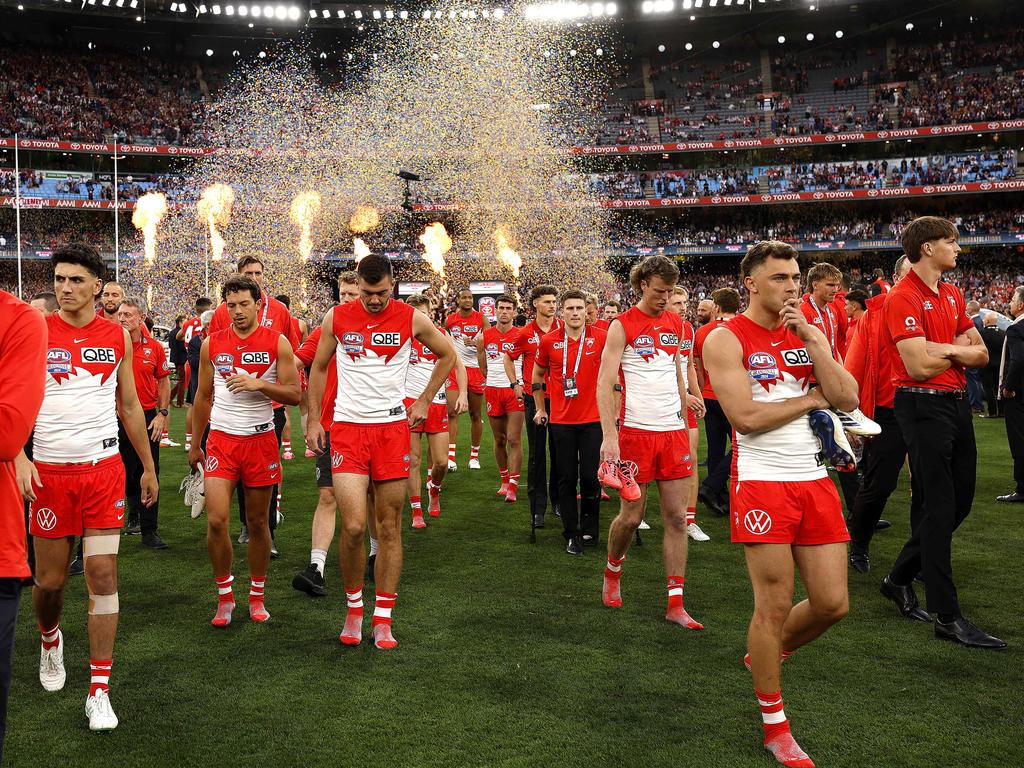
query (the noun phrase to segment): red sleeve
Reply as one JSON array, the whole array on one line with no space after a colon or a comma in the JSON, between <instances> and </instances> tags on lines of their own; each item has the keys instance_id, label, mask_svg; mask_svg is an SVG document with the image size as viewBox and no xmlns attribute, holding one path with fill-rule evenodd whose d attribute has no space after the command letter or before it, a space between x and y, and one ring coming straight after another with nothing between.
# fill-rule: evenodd
<instances>
[{"instance_id":1,"label":"red sleeve","mask_svg":"<svg viewBox=\"0 0 1024 768\"><path fill-rule=\"evenodd\" d=\"M155 372L154 374L156 379L168 377L170 372L165 352L162 345L154 339L153 344L155 351Z\"/></svg>"},{"instance_id":2,"label":"red sleeve","mask_svg":"<svg viewBox=\"0 0 1024 768\"><path fill-rule=\"evenodd\" d=\"M322 327L318 326L307 338L296 351L296 356L306 367L310 367L313 362L322 331Z\"/></svg>"},{"instance_id":3,"label":"red sleeve","mask_svg":"<svg viewBox=\"0 0 1024 768\"><path fill-rule=\"evenodd\" d=\"M525 348L524 350L523 340L526 335L526 326L520 329L517 335L511 351L507 353L512 360L518 359L524 354Z\"/></svg>"},{"instance_id":4,"label":"red sleeve","mask_svg":"<svg viewBox=\"0 0 1024 768\"><path fill-rule=\"evenodd\" d=\"M956 335L961 335L967 333L970 329L975 327L971 319L966 312L966 307L962 293L958 289L957 294L958 321Z\"/></svg>"},{"instance_id":5,"label":"red sleeve","mask_svg":"<svg viewBox=\"0 0 1024 768\"><path fill-rule=\"evenodd\" d=\"M909 338L925 337L923 322L923 309L920 301L902 292L896 292L887 299L884 306L885 316L885 323L894 342Z\"/></svg>"},{"instance_id":6,"label":"red sleeve","mask_svg":"<svg viewBox=\"0 0 1024 768\"><path fill-rule=\"evenodd\" d=\"M806 319L808 323L814 324L814 320L816 316L812 310L810 305L808 301L801 301L800 308Z\"/></svg>"},{"instance_id":7,"label":"red sleeve","mask_svg":"<svg viewBox=\"0 0 1024 768\"><path fill-rule=\"evenodd\" d=\"M41 313L12 296L6 312L11 319L0 341L0 461L13 461L24 446L32 430L43 398L46 368L47 329Z\"/></svg>"},{"instance_id":8,"label":"red sleeve","mask_svg":"<svg viewBox=\"0 0 1024 768\"><path fill-rule=\"evenodd\" d=\"M225 303L221 303L215 310L207 333L210 334L226 329L230 325L230 321Z\"/></svg>"},{"instance_id":9,"label":"red sleeve","mask_svg":"<svg viewBox=\"0 0 1024 768\"><path fill-rule=\"evenodd\" d=\"M546 369L550 367L550 359L552 351L551 342L546 335L540 341L534 364L539 367Z\"/></svg>"}]
</instances>

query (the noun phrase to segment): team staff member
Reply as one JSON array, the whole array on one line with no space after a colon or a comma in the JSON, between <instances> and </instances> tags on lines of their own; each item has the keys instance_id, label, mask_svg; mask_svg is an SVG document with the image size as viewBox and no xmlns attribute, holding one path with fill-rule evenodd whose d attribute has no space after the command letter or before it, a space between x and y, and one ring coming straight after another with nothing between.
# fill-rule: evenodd
<instances>
[{"instance_id":1,"label":"team staff member","mask_svg":"<svg viewBox=\"0 0 1024 768\"><path fill-rule=\"evenodd\" d=\"M0 291L0 763L2 758L16 621L23 580L31 575L27 559L26 533L22 495L18 482L15 462L29 438L43 398L46 367L47 328L41 313L7 292Z\"/></svg>"},{"instance_id":2,"label":"team staff member","mask_svg":"<svg viewBox=\"0 0 1024 768\"><path fill-rule=\"evenodd\" d=\"M733 288L720 288L712 292L712 306L708 321L698 329L695 335L693 356L702 397L706 409L705 424L707 443L706 469L707 474L698 491L698 499L717 516L725 515L728 503L727 490L732 451L726 452L726 441L731 438L732 429L716 397L711 380L703 361L703 346L708 336L714 329L727 322L740 311L740 294ZM697 307L699 316L704 302Z\"/></svg>"},{"instance_id":3,"label":"team staff member","mask_svg":"<svg viewBox=\"0 0 1024 768\"><path fill-rule=\"evenodd\" d=\"M166 425L170 398L169 368L162 345L151 337L141 333L145 311L137 300L128 298L122 301L116 315L119 323L128 333L132 343L132 362L135 384L149 433L149 446L155 470L159 477L159 456L160 440ZM158 533L158 500L148 507L142 503L140 483L143 471L143 465L128 437L124 425L119 419L119 447L126 475L125 493L128 505L128 522L124 533L130 535L142 533L142 546L152 549L168 548Z\"/></svg>"},{"instance_id":4,"label":"team staff member","mask_svg":"<svg viewBox=\"0 0 1024 768\"><path fill-rule=\"evenodd\" d=\"M980 368L988 363L988 352L966 311L961 290L942 280L942 274L955 268L959 251L957 227L945 219L928 216L916 219L903 228L902 245L912 266L908 276L890 290L884 309L888 334L897 354L893 355L895 415L907 444L911 470L916 516L912 516L912 533L882 585L882 591L907 617L928 621L932 618L918 607L912 583L919 573L925 583L928 609L937 614L934 635L968 646L995 649L1005 648L1007 643L981 630L962 616L953 579L951 549L953 533L970 512L975 491L977 452L964 371L965 367Z\"/></svg>"},{"instance_id":5,"label":"team staff member","mask_svg":"<svg viewBox=\"0 0 1024 768\"><path fill-rule=\"evenodd\" d=\"M889 294L881 293L866 300L867 309L850 340L845 366L858 382L861 412L881 426L880 434L866 442L862 459L859 463L862 473L862 481L853 503L848 522L851 539L849 557L850 566L862 574L870 571L869 545L890 495L895 491L906 457L906 445L893 409L894 394L892 353L885 327L884 305ZM910 269L910 262L902 255L894 265L893 284L898 284ZM911 498L912 506L919 501Z\"/></svg>"},{"instance_id":6,"label":"team staff member","mask_svg":"<svg viewBox=\"0 0 1024 768\"><path fill-rule=\"evenodd\" d=\"M844 545L848 539L838 495L818 455L820 449L807 414L833 406L846 410L857 407L856 381L835 359L823 333L807 321L799 306L800 271L794 247L778 241L759 241L741 261L740 276L750 298L747 310L711 334L706 343L706 360L722 406L735 429L733 460L735 476L730 484L731 538L742 545L754 593L754 610L748 632L748 657L743 660L750 670L763 720L763 745L781 765L804 768L814 765L794 739L784 711L781 690L781 661L798 648L814 640L849 612ZM808 598L793 606L794 570L799 570Z\"/></svg>"},{"instance_id":7,"label":"team staff member","mask_svg":"<svg viewBox=\"0 0 1024 768\"><path fill-rule=\"evenodd\" d=\"M507 502L516 502L522 462L522 436L524 416L523 400L517 399L503 365L504 356L514 349L519 330L512 323L516 307L514 298L507 294L502 294L496 298L496 324L485 330L476 343L479 368L486 382L485 394L487 411L493 435L495 459L499 470L501 484L497 493ZM516 362L517 381L522 379L521 360Z\"/></svg>"},{"instance_id":8,"label":"team staff member","mask_svg":"<svg viewBox=\"0 0 1024 768\"><path fill-rule=\"evenodd\" d=\"M549 422L553 440L558 446L556 467L559 492L559 503L568 555L582 555L584 545L596 545L599 537L599 513L601 490L597 477L602 435L596 396L601 357L607 335L603 329L585 325L587 313L586 294L578 290L567 290L560 298L563 328L542 336L532 371L531 388L536 411L534 421L541 426ZM577 509L577 484L579 488L581 504ZM549 400L551 408L550 416L546 408ZM545 397L545 380L548 385Z\"/></svg>"},{"instance_id":9,"label":"team staff member","mask_svg":"<svg viewBox=\"0 0 1024 768\"><path fill-rule=\"evenodd\" d=\"M836 359L841 361L842 357L839 347L839 323L834 303L841 287L843 276L841 271L830 263L817 263L812 266L806 276L808 291L803 297L800 307L807 321L823 332ZM841 314L845 320L845 308Z\"/></svg>"},{"instance_id":10,"label":"team staff member","mask_svg":"<svg viewBox=\"0 0 1024 768\"><path fill-rule=\"evenodd\" d=\"M474 309L474 296L468 288L462 288L457 295L457 310L446 318L444 328L450 336L455 348L467 370L469 411L471 420L471 452L468 467L472 470L480 470L479 451L483 429L482 408L486 383L478 364L476 339L491 325L480 311ZM459 414L453 410L458 399L456 381L451 377L447 383L448 391L453 393L449 400L449 446L448 471L457 471L456 451Z\"/></svg>"},{"instance_id":11,"label":"team staff member","mask_svg":"<svg viewBox=\"0 0 1024 768\"><path fill-rule=\"evenodd\" d=\"M189 355L190 343L193 337L201 332L203 326L201 318L204 313L212 309L212 301L205 297L199 297L195 303L195 316L185 321L176 334L176 338L184 344L186 352L186 357L184 373L186 397L186 416L185 451L191 450L192 430L191 422L193 397L195 393L194 389L189 389L192 381L198 373L198 357L193 361ZM179 395L179 407L181 401Z\"/></svg>"},{"instance_id":12,"label":"team staff member","mask_svg":"<svg viewBox=\"0 0 1024 768\"><path fill-rule=\"evenodd\" d=\"M1015 289L1009 308L1011 315L1016 319L1007 328L1000 363L999 390L1005 409L1005 423L1010 451L1013 458L1015 489L1013 493L997 497L997 501L1008 503L1024 503L1024 405L1024 325L1024 286L1019 286Z\"/></svg>"},{"instance_id":13,"label":"team staff member","mask_svg":"<svg viewBox=\"0 0 1024 768\"><path fill-rule=\"evenodd\" d=\"M504 364L506 375L513 387L515 398L523 400L528 446L527 484L531 515L531 530L545 527L545 518L549 497L557 513L558 486L555 468L557 464L557 453L554 441L546 425L538 425L535 420L535 401L533 397L524 398L525 382L532 382L532 370L540 340L545 334L560 329L562 324L555 316L557 304L557 289L552 285L543 284L533 287L528 300L535 313L534 320L519 330L513 350L505 355ZM515 362L522 358L521 374L516 371ZM551 471L549 476L547 461L548 453L551 461Z\"/></svg>"},{"instance_id":14,"label":"team staff member","mask_svg":"<svg viewBox=\"0 0 1024 768\"><path fill-rule=\"evenodd\" d=\"M265 264L257 256L245 256L237 263L237 271L240 276L248 277L256 282L260 289L263 300L258 320L259 325L273 329L287 338L292 350L298 349L301 343L298 326L292 322L292 317L287 307L268 293L265 284ZM271 557L278 557L275 533L279 520L280 484L273 488L270 499L271 507L274 511L270 514L271 546ZM221 303L216 309L209 330L210 334L229 328L233 324L225 303ZM273 424L279 450L281 446L286 418L286 408L278 403L274 403ZM238 538L238 544L247 544L249 535L246 525L246 506L245 495L240 484L237 490L240 520L243 529Z\"/></svg>"},{"instance_id":15,"label":"team staff member","mask_svg":"<svg viewBox=\"0 0 1024 768\"><path fill-rule=\"evenodd\" d=\"M109 281L104 284L100 298L100 307L96 313L97 317L108 320L115 323L117 311L125 295L122 287L116 281Z\"/></svg>"}]
</instances>

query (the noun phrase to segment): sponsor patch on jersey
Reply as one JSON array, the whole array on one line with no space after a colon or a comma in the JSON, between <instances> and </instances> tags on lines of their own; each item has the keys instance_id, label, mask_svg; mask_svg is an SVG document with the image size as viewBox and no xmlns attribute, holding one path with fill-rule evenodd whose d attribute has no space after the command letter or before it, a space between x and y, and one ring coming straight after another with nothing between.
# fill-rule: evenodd
<instances>
[{"instance_id":1,"label":"sponsor patch on jersey","mask_svg":"<svg viewBox=\"0 0 1024 768\"><path fill-rule=\"evenodd\" d=\"M791 366L812 365L812 361L809 354L805 348L789 349L782 351L782 356L785 362Z\"/></svg>"},{"instance_id":2,"label":"sponsor patch on jersey","mask_svg":"<svg viewBox=\"0 0 1024 768\"><path fill-rule=\"evenodd\" d=\"M270 365L270 354L266 351L255 351L253 352L243 352L241 355L241 363L244 365Z\"/></svg>"},{"instance_id":3,"label":"sponsor patch on jersey","mask_svg":"<svg viewBox=\"0 0 1024 768\"><path fill-rule=\"evenodd\" d=\"M692 350L693 346L693 340L684 340L681 345L681 349L687 351Z\"/></svg>"},{"instance_id":4,"label":"sponsor patch on jersey","mask_svg":"<svg viewBox=\"0 0 1024 768\"><path fill-rule=\"evenodd\" d=\"M758 381L773 380L778 378L778 366L776 358L772 354L765 352L754 352L748 358L748 364L749 374L751 378Z\"/></svg>"},{"instance_id":5,"label":"sponsor patch on jersey","mask_svg":"<svg viewBox=\"0 0 1024 768\"><path fill-rule=\"evenodd\" d=\"M345 332L342 337L342 341L343 353L351 355L359 355L364 353L364 344L365 340L363 335L357 332Z\"/></svg>"},{"instance_id":6,"label":"sponsor patch on jersey","mask_svg":"<svg viewBox=\"0 0 1024 768\"><path fill-rule=\"evenodd\" d=\"M119 499L115 504L115 508L124 508L125 506L125 499Z\"/></svg>"},{"instance_id":7,"label":"sponsor patch on jersey","mask_svg":"<svg viewBox=\"0 0 1024 768\"><path fill-rule=\"evenodd\" d=\"M268 471L272 471L278 468L280 463L274 462L269 464L268 465L267 467Z\"/></svg>"},{"instance_id":8,"label":"sponsor patch on jersey","mask_svg":"<svg viewBox=\"0 0 1024 768\"><path fill-rule=\"evenodd\" d=\"M659 336L659 341L662 346L669 347L679 347L679 340L677 335L673 333L661 333Z\"/></svg>"},{"instance_id":9,"label":"sponsor patch on jersey","mask_svg":"<svg viewBox=\"0 0 1024 768\"><path fill-rule=\"evenodd\" d=\"M413 346L410 352L410 365L415 365L419 364L421 358L417 349Z\"/></svg>"},{"instance_id":10,"label":"sponsor patch on jersey","mask_svg":"<svg viewBox=\"0 0 1024 768\"><path fill-rule=\"evenodd\" d=\"M52 374L55 373L71 373L73 368L71 361L72 357L70 351L62 348L49 348L47 354L47 372Z\"/></svg>"},{"instance_id":11,"label":"sponsor patch on jersey","mask_svg":"<svg viewBox=\"0 0 1024 768\"><path fill-rule=\"evenodd\" d=\"M649 335L643 334L636 337L633 342L633 347L637 355L644 356L655 355L655 342L653 337Z\"/></svg>"},{"instance_id":12,"label":"sponsor patch on jersey","mask_svg":"<svg viewBox=\"0 0 1024 768\"><path fill-rule=\"evenodd\" d=\"M371 344L380 347L394 347L401 346L402 342L402 336L400 332L375 332L371 334Z\"/></svg>"},{"instance_id":13,"label":"sponsor patch on jersey","mask_svg":"<svg viewBox=\"0 0 1024 768\"><path fill-rule=\"evenodd\" d=\"M499 345L495 343L491 343L486 345L485 350L488 357L492 359L497 359L499 355Z\"/></svg>"},{"instance_id":14,"label":"sponsor patch on jersey","mask_svg":"<svg viewBox=\"0 0 1024 768\"><path fill-rule=\"evenodd\" d=\"M234 371L234 356L229 353L219 353L214 358L213 363L216 371L224 377L230 376Z\"/></svg>"},{"instance_id":15,"label":"sponsor patch on jersey","mask_svg":"<svg viewBox=\"0 0 1024 768\"><path fill-rule=\"evenodd\" d=\"M114 348L92 347L84 347L80 350L83 362L89 363L114 364L117 362L116 350Z\"/></svg>"}]
</instances>

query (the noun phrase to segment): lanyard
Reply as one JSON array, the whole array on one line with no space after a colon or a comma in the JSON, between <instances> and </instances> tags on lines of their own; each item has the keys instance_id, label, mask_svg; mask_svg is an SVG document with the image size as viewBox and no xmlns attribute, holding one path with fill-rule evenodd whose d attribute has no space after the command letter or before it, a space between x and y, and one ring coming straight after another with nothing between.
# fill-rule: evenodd
<instances>
[{"instance_id":1,"label":"lanyard","mask_svg":"<svg viewBox=\"0 0 1024 768\"><path fill-rule=\"evenodd\" d=\"M809 298L810 304L817 314L820 324L824 330L826 318L828 319L828 329L830 348L835 355L835 329L827 308L824 316L818 307L812 294Z\"/></svg>"},{"instance_id":2,"label":"lanyard","mask_svg":"<svg viewBox=\"0 0 1024 768\"><path fill-rule=\"evenodd\" d=\"M265 325L269 308L270 302L270 298L268 295L265 302L260 323L261 327ZM287 334L287 330L283 333Z\"/></svg>"},{"instance_id":3,"label":"lanyard","mask_svg":"<svg viewBox=\"0 0 1024 768\"><path fill-rule=\"evenodd\" d=\"M585 325L579 339L579 344L575 364L571 378L576 379L582 356L582 352L586 336ZM567 359L569 347L569 339L567 325L564 330L564 342L565 346L563 351L562 370L562 376L564 382L566 378L567 366Z\"/></svg>"}]
</instances>

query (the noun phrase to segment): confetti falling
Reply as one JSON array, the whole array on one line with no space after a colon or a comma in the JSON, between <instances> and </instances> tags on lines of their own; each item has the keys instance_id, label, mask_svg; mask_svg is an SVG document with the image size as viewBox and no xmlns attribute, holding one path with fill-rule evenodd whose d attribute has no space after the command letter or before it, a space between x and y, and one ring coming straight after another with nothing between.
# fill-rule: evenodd
<instances>
[{"instance_id":1,"label":"confetti falling","mask_svg":"<svg viewBox=\"0 0 1024 768\"><path fill-rule=\"evenodd\" d=\"M349 228L351 232L359 234L368 232L376 228L380 225L381 219L379 211L375 207L362 205L356 208L349 222Z\"/></svg>"}]
</instances>

